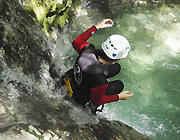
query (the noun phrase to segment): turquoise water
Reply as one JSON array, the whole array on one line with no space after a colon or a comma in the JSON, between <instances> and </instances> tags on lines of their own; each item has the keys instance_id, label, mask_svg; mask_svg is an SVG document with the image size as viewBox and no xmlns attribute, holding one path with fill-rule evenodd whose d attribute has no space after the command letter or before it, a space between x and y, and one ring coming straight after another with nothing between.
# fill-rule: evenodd
<instances>
[{"instance_id":1,"label":"turquoise water","mask_svg":"<svg viewBox=\"0 0 180 140\"><path fill-rule=\"evenodd\" d=\"M120 62L122 65L122 74L116 78L121 78L125 85L125 90L131 90L135 93L134 97L126 102L119 102L116 104L112 104L108 105L107 109L114 109L114 114L107 117L118 119L132 126L137 130L141 132L154 137L158 139L170 139L175 140L180 138L180 101L180 93L179 95L180 87L180 79L179 75L180 71L180 27L180 20L179 15L180 11L180 7L170 8L165 7L160 9L158 13L154 11L147 11L143 14L141 13L133 15L127 15L122 19L117 19L116 22L118 25L122 25L122 27L117 29L120 32L129 38L132 50L128 58L122 62Z\"/></svg>"},{"instance_id":2,"label":"turquoise water","mask_svg":"<svg viewBox=\"0 0 180 140\"><path fill-rule=\"evenodd\" d=\"M125 90L129 90L134 91L134 96L130 99L126 101L120 101L113 103L107 104L104 111L101 115L113 120L119 120L129 125L137 130L137 131L160 140L175 140L180 139L180 84L180 24L180 6L168 7L164 6L157 10L148 10L132 14L127 13L122 16L118 16L112 15L113 19L115 23L114 27L103 29L97 32L89 41L94 44L97 48L101 48L101 44L110 34L122 34L128 39L131 45L131 51L126 59L119 62L122 67L121 74L109 80L120 79L125 83ZM99 9L92 9L86 2L83 7L79 12L68 32L68 35L61 35L59 42L59 46L63 43L67 46L67 50L63 54L64 58L67 62L67 69L71 67L75 60L77 53L72 49L71 42L74 39L81 33L107 16L97 11Z\"/></svg>"}]
</instances>

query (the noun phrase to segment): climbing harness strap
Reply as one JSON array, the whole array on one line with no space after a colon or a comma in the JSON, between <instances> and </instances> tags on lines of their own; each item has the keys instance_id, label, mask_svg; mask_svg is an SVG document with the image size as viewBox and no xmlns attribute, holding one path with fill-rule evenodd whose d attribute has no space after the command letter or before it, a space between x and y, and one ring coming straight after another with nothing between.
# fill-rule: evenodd
<instances>
[{"instance_id":1,"label":"climbing harness strap","mask_svg":"<svg viewBox=\"0 0 180 140\"><path fill-rule=\"evenodd\" d=\"M91 101L88 101L85 105L85 107L89 109L90 110L92 114L97 115L97 112L102 112L103 108L104 108L104 104L96 105ZM72 97L73 91L71 85L71 81L70 83L71 79L68 75L68 77L64 78L64 80L68 89L69 93L70 93L70 97Z\"/></svg>"},{"instance_id":2,"label":"climbing harness strap","mask_svg":"<svg viewBox=\"0 0 180 140\"><path fill-rule=\"evenodd\" d=\"M73 73L73 69L71 69L65 73L62 77L62 81L65 82L64 85L66 84L68 90L70 94L69 94L71 98L73 93L73 92L71 84L71 79L70 75Z\"/></svg>"},{"instance_id":3,"label":"climbing harness strap","mask_svg":"<svg viewBox=\"0 0 180 140\"><path fill-rule=\"evenodd\" d=\"M70 93L70 97L72 97L73 92L70 82L70 78L68 76L68 78L64 80L68 89L68 90Z\"/></svg>"}]
</instances>

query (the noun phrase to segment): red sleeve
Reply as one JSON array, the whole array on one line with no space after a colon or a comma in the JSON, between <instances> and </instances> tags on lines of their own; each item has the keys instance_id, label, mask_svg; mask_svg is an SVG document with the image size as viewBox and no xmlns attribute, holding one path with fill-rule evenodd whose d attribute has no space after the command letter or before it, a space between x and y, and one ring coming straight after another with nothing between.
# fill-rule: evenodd
<instances>
[{"instance_id":1,"label":"red sleeve","mask_svg":"<svg viewBox=\"0 0 180 140\"><path fill-rule=\"evenodd\" d=\"M87 30L76 38L72 43L75 50L79 53L79 52L82 48L88 44L91 44L87 42L86 42L97 30L95 26L93 26Z\"/></svg>"},{"instance_id":2,"label":"red sleeve","mask_svg":"<svg viewBox=\"0 0 180 140\"><path fill-rule=\"evenodd\" d=\"M97 105L108 103L118 101L119 99L118 95L105 95L106 87L107 89L108 84L100 86L98 86L91 89L91 91L90 100Z\"/></svg>"}]
</instances>

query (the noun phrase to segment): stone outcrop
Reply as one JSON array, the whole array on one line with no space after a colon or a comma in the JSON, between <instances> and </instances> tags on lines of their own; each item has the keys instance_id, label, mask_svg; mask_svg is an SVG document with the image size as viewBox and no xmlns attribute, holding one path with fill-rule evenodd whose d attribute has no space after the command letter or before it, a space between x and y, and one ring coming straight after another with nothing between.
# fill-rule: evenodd
<instances>
[{"instance_id":1,"label":"stone outcrop","mask_svg":"<svg viewBox=\"0 0 180 140\"><path fill-rule=\"evenodd\" d=\"M37 76L38 71L39 73L40 67L39 62L42 61L40 62L50 63L51 61L51 55L48 49L48 45L46 41L44 39L45 35L40 32L42 32L35 22L25 11L19 4L17 6L17 2L13 0L14 1L10 1L4 2L4 0L0 2L0 12L1 10L0 19L0 31L1 29L0 36L0 55L10 67L16 66L23 69L22 70L25 74L29 73L29 72L34 74Z\"/></svg>"}]
</instances>

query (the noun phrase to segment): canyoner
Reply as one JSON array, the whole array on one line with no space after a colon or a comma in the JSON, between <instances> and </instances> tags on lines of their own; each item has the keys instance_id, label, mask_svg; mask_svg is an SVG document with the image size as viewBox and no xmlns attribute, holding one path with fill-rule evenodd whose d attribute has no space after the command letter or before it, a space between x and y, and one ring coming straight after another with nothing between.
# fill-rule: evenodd
<instances>
[{"instance_id":1,"label":"canyoner","mask_svg":"<svg viewBox=\"0 0 180 140\"><path fill-rule=\"evenodd\" d=\"M73 68L66 72L62 77L62 82L61 80L62 85L66 85L68 87L70 94L76 102L83 106L91 110L92 114L96 114L97 111L102 112L103 108L104 108L104 104L121 100L126 100L131 97L132 97L134 93L130 91L123 91L124 87L123 82L119 80L115 80L108 83L108 79L116 75L121 71L121 67L118 61L124 59L128 54L130 50L130 45L128 41L124 36L116 34L112 35L102 43L102 49L95 49L95 46L87 41L97 30L108 27L112 27L115 23L110 19L104 19L96 25L93 26L77 37L72 43L74 48L79 54L78 58L77 58Z\"/></svg>"}]
</instances>

